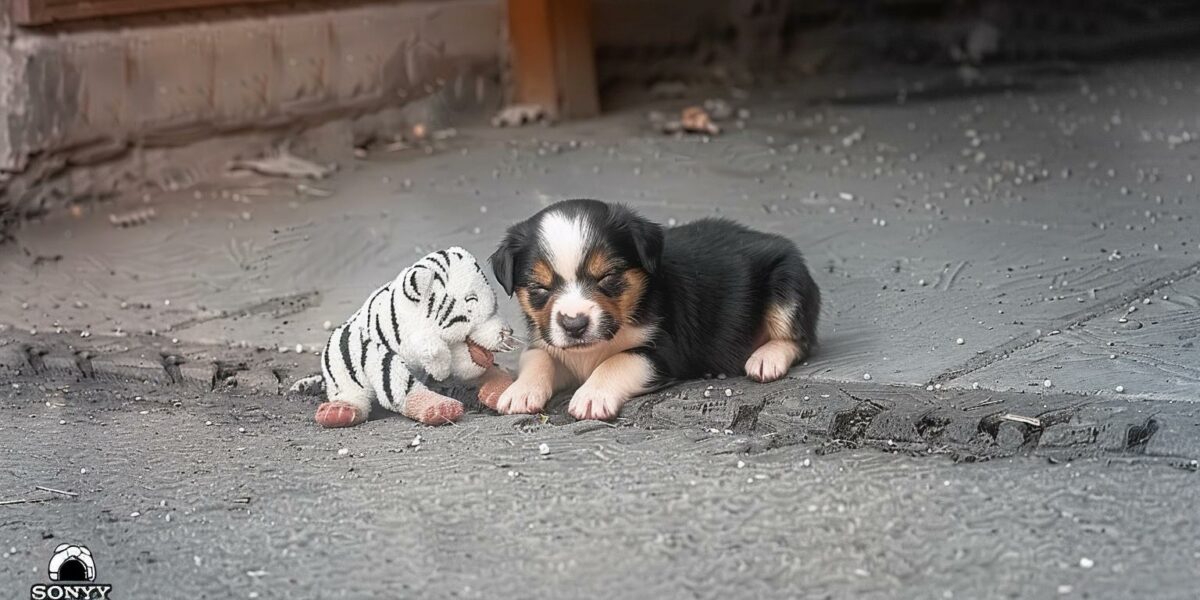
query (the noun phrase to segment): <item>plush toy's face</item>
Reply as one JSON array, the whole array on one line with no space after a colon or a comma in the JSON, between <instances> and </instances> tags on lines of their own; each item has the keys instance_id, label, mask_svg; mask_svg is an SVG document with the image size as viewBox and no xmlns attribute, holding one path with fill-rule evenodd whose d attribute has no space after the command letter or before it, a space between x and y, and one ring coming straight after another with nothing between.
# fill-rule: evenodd
<instances>
[{"instance_id":1,"label":"plush toy's face","mask_svg":"<svg viewBox=\"0 0 1200 600\"><path fill-rule=\"evenodd\" d=\"M417 276L425 289L419 309L438 331L439 336L451 346L466 344L470 359L478 368L485 369L494 363L492 353L512 350L512 331L498 314L496 296L482 269L472 255L462 248L454 247L429 255L417 264L426 264L433 268L417 269ZM478 376L468 364L454 367L457 376L466 378Z\"/></svg>"}]
</instances>

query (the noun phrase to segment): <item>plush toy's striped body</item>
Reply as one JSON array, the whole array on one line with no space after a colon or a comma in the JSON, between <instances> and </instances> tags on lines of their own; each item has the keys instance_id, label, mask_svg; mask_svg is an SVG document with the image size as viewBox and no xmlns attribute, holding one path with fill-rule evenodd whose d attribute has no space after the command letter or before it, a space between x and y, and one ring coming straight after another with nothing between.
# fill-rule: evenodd
<instances>
[{"instance_id":1,"label":"plush toy's striped body","mask_svg":"<svg viewBox=\"0 0 1200 600\"><path fill-rule=\"evenodd\" d=\"M456 247L428 254L389 283L377 289L351 318L333 331L322 355L322 375L328 400L318 408L317 421L327 427L348 426L364 421L374 399L384 408L425 423L438 424L456 420L462 413L462 403L431 391L421 382L425 373L439 381L452 377L462 380L482 379L480 400L493 406L496 387L504 383L507 376L494 365L492 351L511 350L511 331L496 312L496 296L473 255Z\"/></svg>"}]
</instances>

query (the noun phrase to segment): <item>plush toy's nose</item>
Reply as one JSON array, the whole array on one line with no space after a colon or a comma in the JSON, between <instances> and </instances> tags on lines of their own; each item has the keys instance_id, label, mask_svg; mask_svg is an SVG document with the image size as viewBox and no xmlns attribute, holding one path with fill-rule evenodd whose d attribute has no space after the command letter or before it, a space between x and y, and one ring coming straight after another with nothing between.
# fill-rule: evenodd
<instances>
[{"instance_id":1,"label":"plush toy's nose","mask_svg":"<svg viewBox=\"0 0 1200 600\"><path fill-rule=\"evenodd\" d=\"M590 323L590 320L586 313L572 316L568 316L560 313L557 318L559 324L567 334L574 338L581 338L587 330Z\"/></svg>"}]
</instances>

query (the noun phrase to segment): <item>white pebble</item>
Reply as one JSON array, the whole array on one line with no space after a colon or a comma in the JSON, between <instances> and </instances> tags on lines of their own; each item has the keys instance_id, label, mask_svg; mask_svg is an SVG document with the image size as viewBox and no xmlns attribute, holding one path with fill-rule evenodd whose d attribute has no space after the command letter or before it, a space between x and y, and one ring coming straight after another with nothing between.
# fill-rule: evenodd
<instances>
[{"instance_id":1,"label":"white pebble","mask_svg":"<svg viewBox=\"0 0 1200 600\"><path fill-rule=\"evenodd\" d=\"M730 397L733 395L733 391L731 389L727 388L724 393L726 397Z\"/></svg>"},{"instance_id":2,"label":"white pebble","mask_svg":"<svg viewBox=\"0 0 1200 600\"><path fill-rule=\"evenodd\" d=\"M868 373L864 373L863 375L863 379L866 380L871 380L872 378L872 376Z\"/></svg>"},{"instance_id":3,"label":"white pebble","mask_svg":"<svg viewBox=\"0 0 1200 600\"><path fill-rule=\"evenodd\" d=\"M965 342L964 338L959 337L959 338L956 339L956 344L959 345L963 345Z\"/></svg>"},{"instance_id":4,"label":"white pebble","mask_svg":"<svg viewBox=\"0 0 1200 600\"><path fill-rule=\"evenodd\" d=\"M130 517L135 518L140 516L140 512L135 511L135 512L130 513Z\"/></svg>"},{"instance_id":5,"label":"white pebble","mask_svg":"<svg viewBox=\"0 0 1200 600\"><path fill-rule=\"evenodd\" d=\"M1123 385L1118 385L1113 389L1118 393L1124 393L1125 389Z\"/></svg>"},{"instance_id":6,"label":"white pebble","mask_svg":"<svg viewBox=\"0 0 1200 600\"><path fill-rule=\"evenodd\" d=\"M1079 562L1080 567L1085 569L1089 569L1093 567L1096 563L1091 559L1086 557L1082 557Z\"/></svg>"},{"instance_id":7,"label":"white pebble","mask_svg":"<svg viewBox=\"0 0 1200 600\"><path fill-rule=\"evenodd\" d=\"M295 347L295 351L298 355L299 354L303 353L304 347L303 349L303 345L298 343Z\"/></svg>"},{"instance_id":8,"label":"white pebble","mask_svg":"<svg viewBox=\"0 0 1200 600\"><path fill-rule=\"evenodd\" d=\"M340 456L345 456L349 455L350 451L348 448L343 447L337 451L337 455Z\"/></svg>"},{"instance_id":9,"label":"white pebble","mask_svg":"<svg viewBox=\"0 0 1200 600\"><path fill-rule=\"evenodd\" d=\"M327 320L325 320L322 326L324 330L328 331L332 329L333 325L331 321Z\"/></svg>"},{"instance_id":10,"label":"white pebble","mask_svg":"<svg viewBox=\"0 0 1200 600\"><path fill-rule=\"evenodd\" d=\"M422 439L421 435L417 434L410 443L410 447L418 447L422 443Z\"/></svg>"},{"instance_id":11,"label":"white pebble","mask_svg":"<svg viewBox=\"0 0 1200 600\"><path fill-rule=\"evenodd\" d=\"M1049 379L1047 379L1043 381L1042 385L1047 388L1051 387L1053 382Z\"/></svg>"},{"instance_id":12,"label":"white pebble","mask_svg":"<svg viewBox=\"0 0 1200 600\"><path fill-rule=\"evenodd\" d=\"M544 456L550 454L550 447L545 443L541 443L538 448L539 454Z\"/></svg>"},{"instance_id":13,"label":"white pebble","mask_svg":"<svg viewBox=\"0 0 1200 600\"><path fill-rule=\"evenodd\" d=\"M739 468L740 469L745 467L746 465L747 464L743 461L740 461L740 459L737 463L737 468Z\"/></svg>"}]
</instances>

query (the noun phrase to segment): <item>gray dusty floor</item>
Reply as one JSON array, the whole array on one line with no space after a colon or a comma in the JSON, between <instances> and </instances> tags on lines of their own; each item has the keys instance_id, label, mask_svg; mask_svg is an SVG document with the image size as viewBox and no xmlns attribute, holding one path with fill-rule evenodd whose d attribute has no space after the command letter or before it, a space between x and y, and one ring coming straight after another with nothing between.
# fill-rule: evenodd
<instances>
[{"instance_id":1,"label":"gray dusty floor","mask_svg":"<svg viewBox=\"0 0 1200 600\"><path fill-rule=\"evenodd\" d=\"M466 129L429 147L340 159L341 174L310 185L334 195L299 192L294 182L236 177L150 198L159 216L147 225L114 231L105 210L80 217L60 216L17 232L18 244L0 248L0 351L27 344L46 352L46 365L0 367L21 388L4 391L0 496L44 498L34 484L79 491L77 498L1 506L0 584L30 585L57 539L82 536L109 556L109 571L130 597L145 597L169 580L204 597L280 597L287 591L320 589L320 597L399 595L589 597L845 596L902 597L1189 597L1199 578L1193 496L1200 445L1200 349L1200 202L1194 177L1200 169L1200 58L1174 58L1104 66L1006 69L970 90L942 71L876 74L751 93L733 104L750 112L718 139L674 138L650 132L643 106L587 123L517 130ZM780 387L757 388L729 373L733 400L703 399L704 381L641 403L614 428L474 414L459 427L429 430L392 417L344 433L314 430L309 400L181 386L83 382L71 393L37 388L39 366L57 382L79 363L76 347L158 368L160 352L178 353L195 366L247 358L271 386L311 370L326 322L345 318L371 289L426 251L454 243L486 257L505 226L556 199L582 196L624 201L666 224L719 214L793 238L805 253L826 298L820 352ZM1037 427L1001 419L1001 411L1039 418ZM426 438L419 451L406 446L417 432Z\"/></svg>"}]
</instances>

